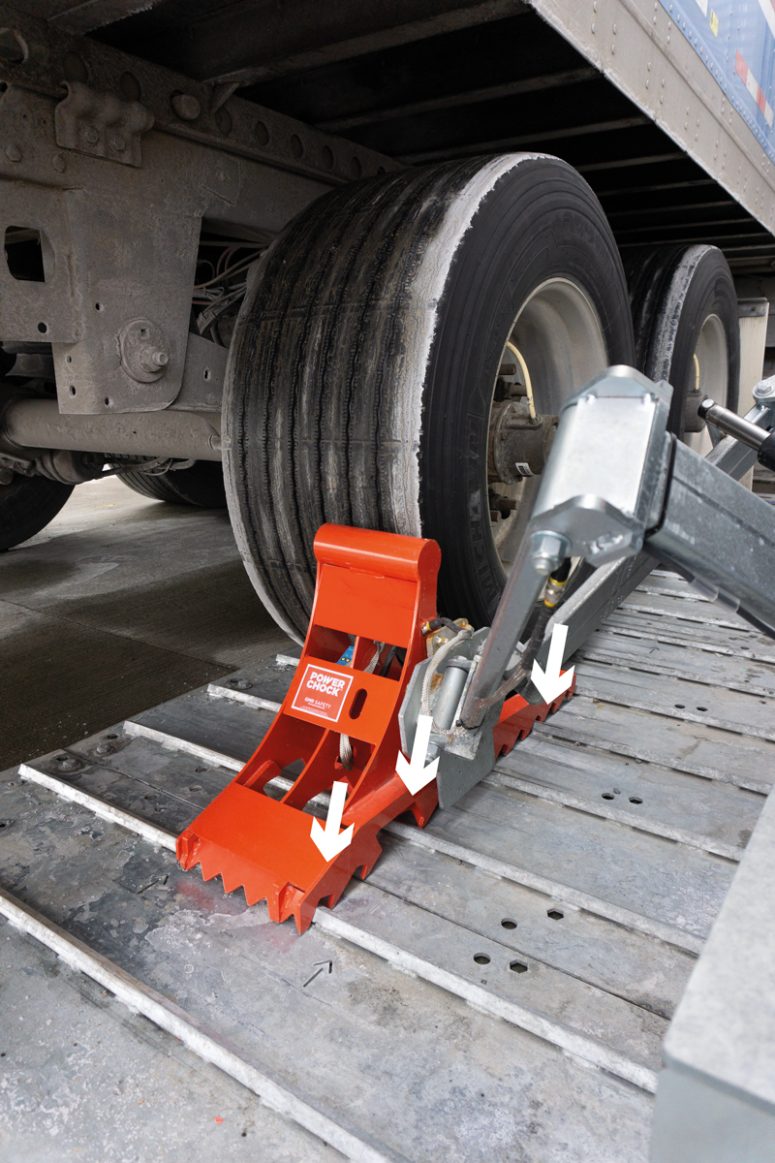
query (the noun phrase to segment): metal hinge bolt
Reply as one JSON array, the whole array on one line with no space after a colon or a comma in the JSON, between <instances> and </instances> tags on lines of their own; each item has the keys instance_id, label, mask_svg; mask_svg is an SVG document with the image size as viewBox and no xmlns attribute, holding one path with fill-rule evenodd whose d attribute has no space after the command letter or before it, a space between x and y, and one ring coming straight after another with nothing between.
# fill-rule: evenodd
<instances>
[{"instance_id":1,"label":"metal hinge bolt","mask_svg":"<svg viewBox=\"0 0 775 1163\"><path fill-rule=\"evenodd\" d=\"M560 534L550 531L538 531L532 534L530 552L535 570L541 574L550 574L570 553L570 545L566 538Z\"/></svg>"}]
</instances>

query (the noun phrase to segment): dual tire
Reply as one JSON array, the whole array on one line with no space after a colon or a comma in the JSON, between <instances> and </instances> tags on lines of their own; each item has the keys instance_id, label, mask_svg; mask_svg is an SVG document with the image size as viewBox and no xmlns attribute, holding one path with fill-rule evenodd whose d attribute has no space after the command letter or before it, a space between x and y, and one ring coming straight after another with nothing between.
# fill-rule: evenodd
<instances>
[{"instance_id":1,"label":"dual tire","mask_svg":"<svg viewBox=\"0 0 775 1163\"><path fill-rule=\"evenodd\" d=\"M73 487L39 476L28 477L13 473L7 483L0 483L0 551L5 551L29 539L42 530L57 514L68 500Z\"/></svg>"},{"instance_id":2,"label":"dual tire","mask_svg":"<svg viewBox=\"0 0 775 1163\"><path fill-rule=\"evenodd\" d=\"M7 550L28 540L50 523L70 497L74 486L65 484L40 476L26 477L14 473L6 484L0 481L0 551ZM221 508L226 504L222 469L220 463L196 462L191 468L157 477L137 472L119 474L121 480L136 492L152 499L207 508Z\"/></svg>"},{"instance_id":3,"label":"dual tire","mask_svg":"<svg viewBox=\"0 0 775 1163\"><path fill-rule=\"evenodd\" d=\"M696 410L706 396L733 410L737 409L740 356L737 294L728 264L720 249L707 245L662 247L634 254L627 264L636 347L636 366L653 380L667 380L674 388L669 424L673 431L698 451L707 451L710 444Z\"/></svg>"},{"instance_id":4,"label":"dual tire","mask_svg":"<svg viewBox=\"0 0 775 1163\"><path fill-rule=\"evenodd\" d=\"M507 486L494 502L487 458L503 353L514 351L522 373L521 393L540 416L556 415L563 401L609 364L633 363L634 347L624 273L607 221L591 189L573 169L558 159L541 155L517 154L395 173L336 191L310 206L267 251L248 290L230 354L224 414L227 498L238 544L256 588L280 625L297 638L305 632L314 589L313 537L324 521L433 537L442 547L439 608L486 625L497 605L530 494L530 483ZM513 536L503 535L499 520L512 521ZM493 512L493 503L506 507L503 519Z\"/></svg>"},{"instance_id":5,"label":"dual tire","mask_svg":"<svg viewBox=\"0 0 775 1163\"><path fill-rule=\"evenodd\" d=\"M117 474L120 480L135 492L150 499L176 504L205 508L223 508L226 503L222 466L219 462L197 461L188 468L172 471L159 475L155 475L136 470Z\"/></svg>"}]
</instances>

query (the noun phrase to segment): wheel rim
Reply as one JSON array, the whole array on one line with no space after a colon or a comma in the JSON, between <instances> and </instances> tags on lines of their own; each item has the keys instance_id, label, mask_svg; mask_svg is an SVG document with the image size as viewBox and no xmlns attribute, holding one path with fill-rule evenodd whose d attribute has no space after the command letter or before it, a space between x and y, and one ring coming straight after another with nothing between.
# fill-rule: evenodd
<instances>
[{"instance_id":1,"label":"wheel rim","mask_svg":"<svg viewBox=\"0 0 775 1163\"><path fill-rule=\"evenodd\" d=\"M602 325L594 305L578 285L564 278L553 278L539 285L522 305L506 340L493 387L488 422L488 460L486 473L493 543L504 573L508 573L527 524L539 486L541 469L552 438L552 417L555 421L564 402L609 365L609 360ZM516 471L511 468L514 463L524 466Z\"/></svg>"},{"instance_id":2,"label":"wheel rim","mask_svg":"<svg viewBox=\"0 0 775 1163\"><path fill-rule=\"evenodd\" d=\"M723 322L717 314L710 314L703 322L692 359L688 393L699 404L703 398L710 397L718 404L726 405L728 396L728 346ZM712 444L706 425L699 431L687 431L684 435L685 443L695 451L705 456Z\"/></svg>"}]
</instances>

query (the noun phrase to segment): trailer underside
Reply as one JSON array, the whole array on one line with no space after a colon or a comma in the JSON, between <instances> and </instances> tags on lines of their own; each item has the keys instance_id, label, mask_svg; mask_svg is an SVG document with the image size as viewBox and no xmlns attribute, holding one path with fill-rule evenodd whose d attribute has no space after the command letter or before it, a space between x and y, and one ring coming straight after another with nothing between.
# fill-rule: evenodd
<instances>
[{"instance_id":1,"label":"trailer underside","mask_svg":"<svg viewBox=\"0 0 775 1163\"><path fill-rule=\"evenodd\" d=\"M548 0L444 0L407 0L389 7L340 1L323 16L314 1L279 6L259 0L227 5L175 0L38 0L26 10L49 20L54 30L83 35L211 86L224 103L234 90L249 101L410 164L526 149L556 153L580 170L598 194L622 248L695 240L720 246L738 272L769 274L775 252L765 191L775 183L771 162L750 165L747 126L729 106L682 33L680 19L657 4L569 5ZM701 96L686 88L684 78L693 74Z\"/></svg>"},{"instance_id":2,"label":"trailer underside","mask_svg":"<svg viewBox=\"0 0 775 1163\"><path fill-rule=\"evenodd\" d=\"M268 725L293 671L283 656L150 710L96 736L25 765L2 778L1 910L14 924L3 924L6 1007L18 1006L19 1024L7 1023L3 1037L6 1153L34 1145L36 1158L60 1157L177 1158L185 1144L231 1157L323 1158L321 1142L356 1158L646 1159L664 1033L728 889L775 776L770 704L775 684L774 647L727 610L704 600L673 575L652 574L591 641L578 665L578 695L514 751L454 809L439 811L425 830L400 822L386 829L384 854L366 883L354 883L333 912L320 908L308 934L269 924L264 905L246 910L242 897L177 869L171 840L243 763Z\"/></svg>"}]
</instances>

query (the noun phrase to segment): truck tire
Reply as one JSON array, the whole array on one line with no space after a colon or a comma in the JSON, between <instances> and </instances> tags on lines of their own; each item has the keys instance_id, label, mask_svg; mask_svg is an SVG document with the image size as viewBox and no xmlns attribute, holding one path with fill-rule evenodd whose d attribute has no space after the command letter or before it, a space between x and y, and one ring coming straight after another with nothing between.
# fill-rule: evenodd
<instances>
[{"instance_id":1,"label":"truck tire","mask_svg":"<svg viewBox=\"0 0 775 1163\"><path fill-rule=\"evenodd\" d=\"M231 346L224 402L224 465L228 503L237 541L254 585L280 626L298 638L306 628L314 588L313 536L325 521L437 538L443 551L439 608L486 625L495 610L524 522L531 481L510 483L503 532L494 516L489 458L495 421L504 411L496 392L510 375L515 407L555 416L562 402L609 364L633 362L633 341L624 274L612 235L598 201L582 177L558 158L522 153L403 171L338 189L312 205L273 243L253 272Z\"/></svg>"},{"instance_id":2,"label":"truck tire","mask_svg":"<svg viewBox=\"0 0 775 1163\"><path fill-rule=\"evenodd\" d=\"M150 499L205 508L223 508L226 503L222 466L217 462L197 461L190 468L171 471L161 475L155 475L136 470L119 473L119 479L132 490Z\"/></svg>"},{"instance_id":3,"label":"truck tire","mask_svg":"<svg viewBox=\"0 0 775 1163\"><path fill-rule=\"evenodd\" d=\"M73 486L38 476L28 477L14 474L9 483L0 485L0 551L7 550L27 540L39 532L56 516L70 496Z\"/></svg>"},{"instance_id":4,"label":"truck tire","mask_svg":"<svg viewBox=\"0 0 775 1163\"><path fill-rule=\"evenodd\" d=\"M726 259L719 249L708 244L659 248L633 256L628 265L635 338L637 367L653 380L667 380L674 388L669 421L671 430L698 450L706 451L711 445L696 409L706 395L734 411L738 405L739 333L736 290Z\"/></svg>"}]
</instances>

